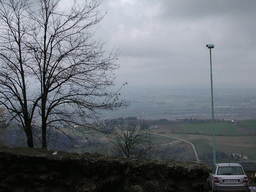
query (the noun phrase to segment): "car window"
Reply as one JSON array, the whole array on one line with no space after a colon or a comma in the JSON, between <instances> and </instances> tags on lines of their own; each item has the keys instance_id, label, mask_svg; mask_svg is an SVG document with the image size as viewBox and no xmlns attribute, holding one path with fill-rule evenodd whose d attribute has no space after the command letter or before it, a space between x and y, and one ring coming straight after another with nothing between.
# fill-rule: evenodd
<instances>
[{"instance_id":1,"label":"car window","mask_svg":"<svg viewBox=\"0 0 256 192\"><path fill-rule=\"evenodd\" d=\"M243 175L244 173L241 167L236 167L228 166L226 167L219 167L218 172L217 174L220 175Z\"/></svg>"}]
</instances>

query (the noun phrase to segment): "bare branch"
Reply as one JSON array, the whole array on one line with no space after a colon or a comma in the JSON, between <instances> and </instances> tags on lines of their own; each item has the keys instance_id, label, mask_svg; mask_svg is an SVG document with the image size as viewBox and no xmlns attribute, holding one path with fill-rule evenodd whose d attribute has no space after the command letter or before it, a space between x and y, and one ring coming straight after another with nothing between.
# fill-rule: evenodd
<instances>
[{"instance_id":1,"label":"bare branch","mask_svg":"<svg viewBox=\"0 0 256 192\"><path fill-rule=\"evenodd\" d=\"M32 124L39 124L38 115L40 118L40 124L42 132L42 147L47 148L47 131L48 127L53 127L61 123L96 129L95 127L90 127L88 123L88 119L97 118L97 115L100 110L112 110L124 105L124 101L119 101L118 92L108 92L108 87L114 86L114 78L111 72L119 67L116 63L118 52L107 55L103 49L103 43L92 39L94 34L93 27L99 23L105 16L100 14L98 8L103 0L93 0L85 1L80 4L73 0L73 5L62 10L59 7L63 0L24 0L14 1L0 0L0 17L2 24L3 22L0 37L0 103L2 103L17 122L22 124L25 132L30 141L28 141L30 147L33 147L33 128Z\"/></svg>"}]
</instances>

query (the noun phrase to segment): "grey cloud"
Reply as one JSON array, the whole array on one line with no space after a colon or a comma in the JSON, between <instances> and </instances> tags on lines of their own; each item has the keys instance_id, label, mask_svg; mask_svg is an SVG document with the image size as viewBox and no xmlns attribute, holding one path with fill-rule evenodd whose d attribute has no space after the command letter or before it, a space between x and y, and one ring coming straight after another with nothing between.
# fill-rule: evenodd
<instances>
[{"instance_id":1,"label":"grey cloud","mask_svg":"<svg viewBox=\"0 0 256 192\"><path fill-rule=\"evenodd\" d=\"M127 81L135 84L138 83L145 85L158 85L171 83L178 84L209 84L209 53L204 44L214 43L215 47L213 51L214 73L214 81L219 84L224 83L250 83L252 86L256 81L256 67L255 63L256 41L255 35L256 31L255 19L256 15L256 1L248 0L244 1L230 0L211 0L132 0L133 4L128 3L124 4L119 3L118 7L112 7L107 3L111 1L105 0L105 8L108 9L108 14L99 27L104 30L100 33L105 38L109 47L113 46L119 48L121 52L119 59L120 68L116 73L118 77L117 79L122 82ZM122 1L116 0L111 0L116 3Z\"/></svg>"},{"instance_id":2,"label":"grey cloud","mask_svg":"<svg viewBox=\"0 0 256 192\"><path fill-rule=\"evenodd\" d=\"M173 0L162 0L163 15L169 17L176 17L185 18L189 19L206 17L214 15L214 16L238 14L243 14L247 15L254 14L256 7L256 1L252 0L234 0L230 1L224 0L183 0L179 1Z\"/></svg>"}]
</instances>

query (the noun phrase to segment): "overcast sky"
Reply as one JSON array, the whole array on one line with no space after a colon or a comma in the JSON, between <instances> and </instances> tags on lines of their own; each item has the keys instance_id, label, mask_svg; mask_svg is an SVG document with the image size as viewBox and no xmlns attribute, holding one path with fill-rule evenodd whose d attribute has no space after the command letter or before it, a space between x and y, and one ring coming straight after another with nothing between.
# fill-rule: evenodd
<instances>
[{"instance_id":1,"label":"overcast sky","mask_svg":"<svg viewBox=\"0 0 256 192\"><path fill-rule=\"evenodd\" d=\"M129 86L177 86L181 85L200 86L210 86L210 60L209 51L205 44L213 43L216 47L212 50L213 68L213 80L215 85L221 84L235 87L242 86L246 86L256 88L256 67L255 63L256 55L256 42L255 38L256 32L256 0L105 0L100 7L102 13L108 11L103 21L99 24L96 36L106 42L105 49L110 50L113 48L121 50L118 59L120 66L115 72L117 79L117 83L123 83L127 81Z\"/></svg>"}]
</instances>

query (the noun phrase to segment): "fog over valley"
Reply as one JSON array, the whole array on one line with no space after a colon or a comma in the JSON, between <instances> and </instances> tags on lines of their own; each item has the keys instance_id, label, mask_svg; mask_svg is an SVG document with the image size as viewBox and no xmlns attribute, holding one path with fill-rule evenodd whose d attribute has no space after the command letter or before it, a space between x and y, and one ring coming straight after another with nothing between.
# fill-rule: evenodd
<instances>
[{"instance_id":1,"label":"fog over valley","mask_svg":"<svg viewBox=\"0 0 256 192\"><path fill-rule=\"evenodd\" d=\"M190 118L207 119L211 119L211 99L210 86L201 88L185 87L129 87L129 85L122 88L120 98L131 103L127 108L122 108L115 111L102 112L101 118L111 118L135 116L141 119L160 119L165 118L170 120ZM232 120L234 119L238 120L256 118L256 89L248 88L214 88L214 100L215 118L218 119Z\"/></svg>"}]
</instances>

